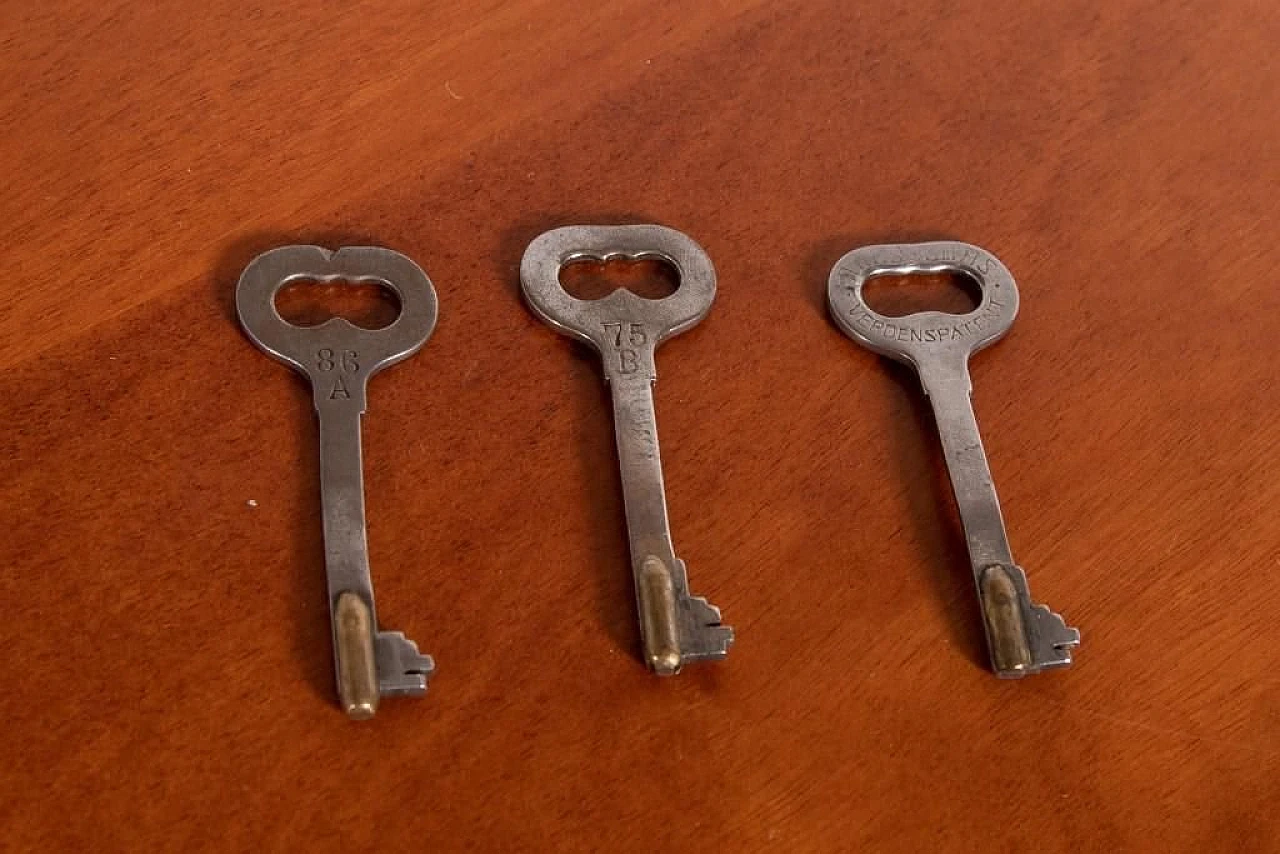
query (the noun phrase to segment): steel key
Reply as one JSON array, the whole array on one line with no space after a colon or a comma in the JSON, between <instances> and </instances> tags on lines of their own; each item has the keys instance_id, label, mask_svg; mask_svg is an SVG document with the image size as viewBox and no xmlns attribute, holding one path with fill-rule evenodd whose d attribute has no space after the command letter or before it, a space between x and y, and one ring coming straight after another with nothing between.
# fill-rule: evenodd
<instances>
[{"instance_id":1,"label":"steel key","mask_svg":"<svg viewBox=\"0 0 1280 854\"><path fill-rule=\"evenodd\" d=\"M1001 678L1017 678L1046 669L1068 666L1080 638L1079 630L1066 626L1063 618L1031 600L1025 573L1013 560L994 485L972 407L968 362L972 353L997 341L1009 330L1020 304L1015 283L1007 268L991 253L967 243L947 242L866 246L848 253L837 262L828 281L828 299L832 317L846 334L869 349L914 367L932 407L963 526L993 669ZM979 306L963 317L931 311L893 318L878 314L863 301L862 286L874 276L950 272L970 277L983 291Z\"/></svg>"},{"instance_id":2,"label":"steel key","mask_svg":"<svg viewBox=\"0 0 1280 854\"><path fill-rule=\"evenodd\" d=\"M627 226L574 226L555 229L536 238L525 251L520 270L523 292L534 313L559 332L592 345L600 355L613 403L616 442L621 474L633 574L646 664L658 675L674 675L689 661L724 659L733 640L732 628L722 625L719 609L689 593L686 566L675 554L669 527L651 387L656 380L654 349L666 339L695 325L707 314L717 289L714 269L704 250L682 233L656 225ZM677 292L661 300L644 299L622 288L599 300L580 300L565 292L558 277L564 265L585 260L604 262L619 259L666 261L680 274Z\"/></svg>"},{"instance_id":3,"label":"steel key","mask_svg":"<svg viewBox=\"0 0 1280 854\"><path fill-rule=\"evenodd\" d=\"M412 260L391 250L374 247L346 247L333 252L317 246L286 246L256 257L241 274L236 295L238 317L249 338L263 351L306 375L311 382L320 430L321 477L325 558L338 694L345 712L354 720L373 717L381 697L424 695L435 663L401 633L378 630L368 561L359 421L366 407L366 384L372 374L417 352L431 335L437 319L437 299L429 278ZM396 320L383 329L366 330L336 316L315 327L299 327L285 321L275 308L275 296L284 286L300 280L327 282L376 283L393 290L402 308Z\"/></svg>"}]
</instances>

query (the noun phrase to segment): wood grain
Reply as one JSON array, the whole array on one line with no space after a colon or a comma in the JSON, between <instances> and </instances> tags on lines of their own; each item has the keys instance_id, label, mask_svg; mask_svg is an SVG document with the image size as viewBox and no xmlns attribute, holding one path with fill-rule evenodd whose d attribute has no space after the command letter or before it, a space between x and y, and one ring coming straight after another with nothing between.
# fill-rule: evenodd
<instances>
[{"instance_id":1,"label":"wood grain","mask_svg":"<svg viewBox=\"0 0 1280 854\"><path fill-rule=\"evenodd\" d=\"M1280 591L1280 420L1273 399L1280 327L1276 266L1280 14L1271 2L974 3L522 2L318 4L253 12L220 0L178 7L62 1L14 6L0 22L7 297L0 309L4 404L0 638L8 668L0 813L9 850L765 851L1280 851L1280 685L1272 659ZM372 724L349 724L334 706L323 582L314 420L304 382L248 345L231 314L235 279L256 252L294 242L385 244L415 257L437 282L441 324L423 352L373 380L364 430L372 564L382 621L413 636L440 664L427 699L387 703ZM657 681L640 666L608 407L595 358L541 325L519 302L516 268L526 242L557 224L641 221L678 227L709 249L721 281L708 321L660 350L656 393L673 529L696 589L720 605L739 639L727 663ZM1010 685L986 672L976 606L930 416L912 376L852 344L825 318L825 276L838 256L860 243L959 238L994 250L1019 278L1024 308L1010 337L974 360L975 402L1016 552L1036 593L1084 630L1076 667Z\"/></svg>"}]
</instances>

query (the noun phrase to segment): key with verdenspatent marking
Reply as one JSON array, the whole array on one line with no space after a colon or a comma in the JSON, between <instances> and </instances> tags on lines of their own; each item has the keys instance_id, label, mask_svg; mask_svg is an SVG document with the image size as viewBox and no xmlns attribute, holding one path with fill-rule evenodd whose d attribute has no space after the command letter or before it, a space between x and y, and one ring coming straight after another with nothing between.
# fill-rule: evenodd
<instances>
[{"instance_id":1,"label":"key with verdenspatent marking","mask_svg":"<svg viewBox=\"0 0 1280 854\"><path fill-rule=\"evenodd\" d=\"M670 533L656 427L652 387L656 379L654 351L662 341L697 324L710 309L716 290L715 272L704 250L682 233L655 225L577 226L554 229L536 238L524 253L520 272L523 292L533 311L559 332L592 345L600 355L611 394L633 574L646 664L658 675L672 675L691 661L724 659L733 640L733 629L721 624L720 611L704 599L690 595L685 563L676 557ZM585 260L604 262L618 258L666 261L680 276L676 293L659 300L644 299L622 288L599 300L580 300L565 292L558 275L564 265Z\"/></svg>"},{"instance_id":2,"label":"key with verdenspatent marking","mask_svg":"<svg viewBox=\"0 0 1280 854\"><path fill-rule=\"evenodd\" d=\"M303 373L310 380L320 428L321 485L326 568L338 694L345 712L355 720L373 717L381 697L423 695L435 663L400 632L379 631L368 561L360 433L361 416L365 409L367 381L374 373L417 352L433 332L438 311L434 288L425 273L406 256L378 247L348 247L332 252L317 246L287 246L266 252L253 260L242 273L236 292L237 312L247 335L263 351ZM398 317L383 329L364 329L336 316L315 327L300 327L283 320L275 306L275 296L283 287L299 280L381 285L395 293L401 308Z\"/></svg>"},{"instance_id":3,"label":"key with verdenspatent marking","mask_svg":"<svg viewBox=\"0 0 1280 854\"><path fill-rule=\"evenodd\" d=\"M1066 626L1063 618L1031 600L1024 571L1014 563L994 486L972 407L968 364L971 354L1004 336L1017 314L1019 300L1015 282L1006 267L991 253L966 243L946 242L867 246L848 253L837 262L828 279L828 301L833 319L848 336L876 352L913 366L931 403L966 538L970 562L981 606L992 666L998 677L1013 678L1070 664L1080 637L1078 630ZM886 317L872 310L863 299L863 285L874 276L938 273L958 273L975 281L983 293L977 309L963 316L925 311L904 317Z\"/></svg>"}]
</instances>

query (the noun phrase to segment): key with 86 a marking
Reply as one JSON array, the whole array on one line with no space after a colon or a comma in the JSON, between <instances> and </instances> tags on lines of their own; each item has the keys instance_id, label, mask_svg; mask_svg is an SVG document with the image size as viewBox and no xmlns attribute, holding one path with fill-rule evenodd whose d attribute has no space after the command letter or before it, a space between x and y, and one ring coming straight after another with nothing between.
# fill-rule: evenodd
<instances>
[{"instance_id":1,"label":"key with 86 a marking","mask_svg":"<svg viewBox=\"0 0 1280 854\"><path fill-rule=\"evenodd\" d=\"M658 675L673 675L690 661L724 659L733 640L733 629L721 624L720 611L702 598L690 595L685 564L675 556L669 525L657 436L652 387L656 379L654 351L662 341L697 324L707 314L715 295L716 279L709 257L696 243L678 231L655 225L626 226L571 226L548 231L532 241L523 256L520 274L524 296L535 313L557 331L592 345L599 352L611 393L633 573L646 664ZM660 300L644 299L622 288L599 300L579 300L566 292L558 279L561 267L580 260L606 262L617 258L666 261L679 273L677 292Z\"/></svg>"},{"instance_id":2,"label":"key with 86 a marking","mask_svg":"<svg viewBox=\"0 0 1280 854\"><path fill-rule=\"evenodd\" d=\"M263 351L309 377L320 426L321 481L326 570L338 692L343 709L353 720L373 717L381 697L424 695L435 663L401 633L378 630L368 561L359 421L365 409L367 381L374 373L417 352L433 332L438 311L434 288L425 273L406 256L378 247L345 247L334 252L315 246L286 246L256 257L241 274L236 293L237 313L248 336ZM299 327L285 321L275 308L275 295L286 285L300 280L382 285L394 292L400 303L400 315L386 328L368 331L336 316L315 327Z\"/></svg>"},{"instance_id":3,"label":"key with 86 a marking","mask_svg":"<svg viewBox=\"0 0 1280 854\"><path fill-rule=\"evenodd\" d=\"M869 349L915 367L933 410L967 542L971 566L979 597L993 670L1002 678L1017 678L1046 669L1068 666L1080 638L1078 630L1067 626L1061 616L1031 600L1024 571L1014 563L993 482L972 407L968 362L971 354L1003 337L1018 312L1019 296L1012 275L995 256L971 244L948 242L867 246L848 253L837 262L828 281L828 300L833 319L848 336ZM863 301L862 287L873 276L952 272L970 277L982 290L981 302L973 312L960 316L927 311L895 319L878 314Z\"/></svg>"}]
</instances>

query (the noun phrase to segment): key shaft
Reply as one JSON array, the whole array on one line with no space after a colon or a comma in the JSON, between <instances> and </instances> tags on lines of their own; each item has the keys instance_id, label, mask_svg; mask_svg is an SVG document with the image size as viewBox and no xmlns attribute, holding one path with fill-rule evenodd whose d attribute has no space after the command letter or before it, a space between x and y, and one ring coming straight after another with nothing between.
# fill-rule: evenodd
<instances>
[{"instance_id":1,"label":"key shaft","mask_svg":"<svg viewBox=\"0 0 1280 854\"><path fill-rule=\"evenodd\" d=\"M333 621L335 667L340 701L348 715L358 720L374 716L380 696L376 650L376 611L368 555L361 444L362 407L349 400L320 402L333 382L320 381L316 386L320 441L321 494L327 587Z\"/></svg>"},{"instance_id":2,"label":"key shaft","mask_svg":"<svg viewBox=\"0 0 1280 854\"><path fill-rule=\"evenodd\" d=\"M658 436L652 383L649 377L634 374L627 376L614 373L608 377L612 401L616 444L622 484L628 535L633 561L640 562L647 556L654 556L666 561L674 561L674 550L670 529Z\"/></svg>"},{"instance_id":3,"label":"key shaft","mask_svg":"<svg viewBox=\"0 0 1280 854\"><path fill-rule=\"evenodd\" d=\"M676 673L682 664L677 607L678 599L688 595L685 578L676 578L676 561L669 523L657 430L651 378L638 373L624 374L615 370L607 373L613 405L615 436L621 477L630 553L647 663L656 672L665 675Z\"/></svg>"},{"instance_id":4,"label":"key shaft","mask_svg":"<svg viewBox=\"0 0 1280 854\"><path fill-rule=\"evenodd\" d=\"M1011 564L1013 560L997 494L972 404L971 383L967 365L925 362L919 370L920 382L931 404L952 487L964 530L969 556L974 572L995 563Z\"/></svg>"},{"instance_id":5,"label":"key shaft","mask_svg":"<svg viewBox=\"0 0 1280 854\"><path fill-rule=\"evenodd\" d=\"M335 599L343 591L354 591L372 605L372 586L368 558L361 441L361 411L350 404L342 406L318 406L320 446L321 494L326 570L330 598Z\"/></svg>"},{"instance_id":6,"label":"key shaft","mask_svg":"<svg viewBox=\"0 0 1280 854\"><path fill-rule=\"evenodd\" d=\"M920 382L931 404L949 476L965 536L968 554L981 609L993 670L1002 677L1016 677L1031 671L1035 664L1014 574L1023 575L1014 563L994 483L972 405L972 388L967 365L949 361L921 363L919 370Z\"/></svg>"}]
</instances>

